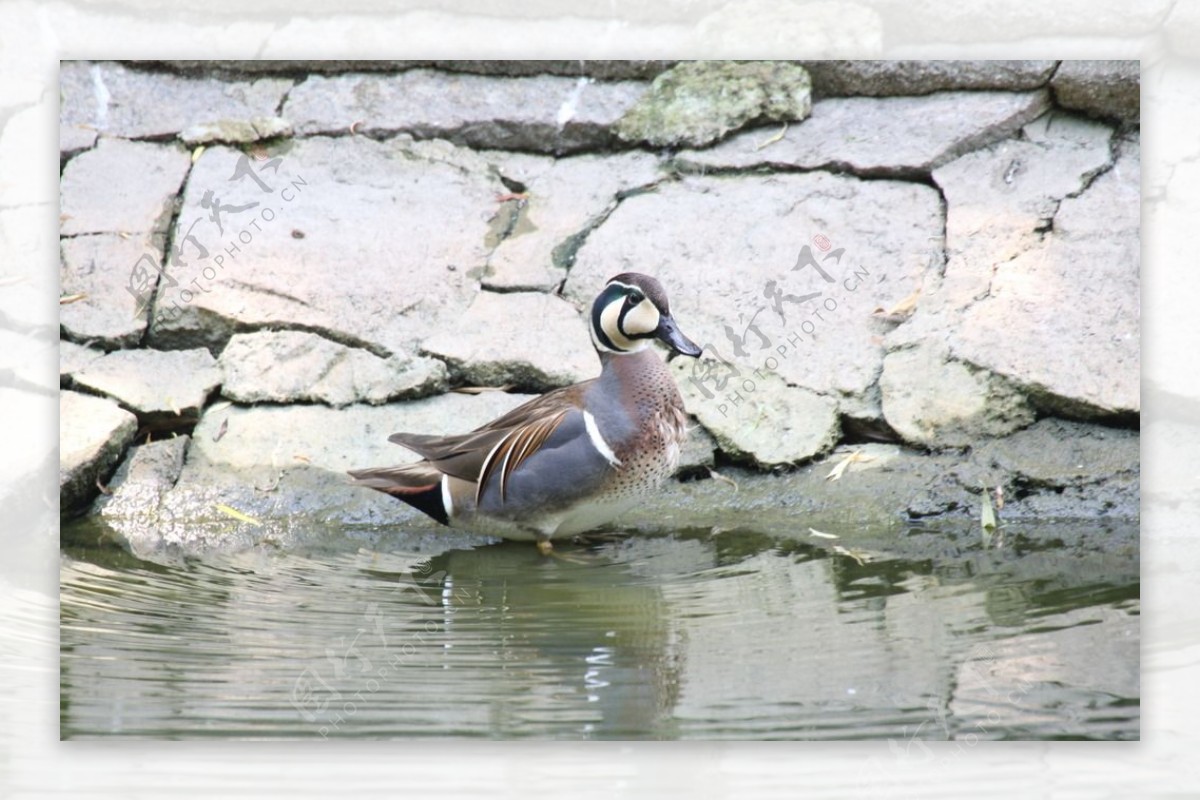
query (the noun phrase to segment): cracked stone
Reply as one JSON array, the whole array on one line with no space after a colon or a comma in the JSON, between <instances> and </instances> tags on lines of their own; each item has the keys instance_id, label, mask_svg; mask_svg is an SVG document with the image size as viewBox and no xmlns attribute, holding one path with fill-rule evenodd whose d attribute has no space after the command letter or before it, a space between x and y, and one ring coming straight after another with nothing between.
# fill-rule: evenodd
<instances>
[{"instance_id":1,"label":"cracked stone","mask_svg":"<svg viewBox=\"0 0 1200 801\"><path fill-rule=\"evenodd\" d=\"M572 304L557 296L541 293L503 293L480 292L462 319L448 330L425 341L421 350L446 362L454 382L480 386L516 386L525 391L539 392L593 378L599 373L599 365L584 319Z\"/></svg>"},{"instance_id":2,"label":"cracked stone","mask_svg":"<svg viewBox=\"0 0 1200 801\"><path fill-rule=\"evenodd\" d=\"M93 362L73 376L74 383L93 392L109 396L136 413L143 423L178 418L197 418L207 399L221 382L221 374L216 361L207 350L167 351L141 349L113 351Z\"/></svg>"},{"instance_id":3,"label":"cracked stone","mask_svg":"<svg viewBox=\"0 0 1200 801\"><path fill-rule=\"evenodd\" d=\"M64 387L69 386L74 375L105 355L105 351L79 345L67 340L60 340L59 345L60 385Z\"/></svg>"},{"instance_id":4,"label":"cracked stone","mask_svg":"<svg viewBox=\"0 0 1200 801\"><path fill-rule=\"evenodd\" d=\"M1065 108L1079 110L1094 116L1113 118L1129 123L1138 123L1140 119L1140 62L1136 60L1114 60L1102 61L1068 60L1062 62L1051 83L1058 103Z\"/></svg>"},{"instance_id":5,"label":"cracked stone","mask_svg":"<svg viewBox=\"0 0 1200 801\"><path fill-rule=\"evenodd\" d=\"M149 315L149 291L153 289L163 250L154 244L149 233L124 237L114 234L98 234L62 239L60 277L63 296L82 294L84 298L58 307L63 335L78 342L90 342L106 349L137 347L145 331Z\"/></svg>"},{"instance_id":6,"label":"cracked stone","mask_svg":"<svg viewBox=\"0 0 1200 801\"><path fill-rule=\"evenodd\" d=\"M1100 483L1116 475L1138 470L1140 439L1138 432L1047 418L1011 436L982 444L973 455L973 460L992 473L987 483L992 485L1018 477L1036 486L1063 487Z\"/></svg>"},{"instance_id":7,"label":"cracked stone","mask_svg":"<svg viewBox=\"0 0 1200 801\"><path fill-rule=\"evenodd\" d=\"M185 435L133 447L108 484L111 495L99 494L91 512L100 514L116 531L127 531L132 527L156 528L159 524L159 507L164 496L176 483L182 470L189 438Z\"/></svg>"},{"instance_id":8,"label":"cracked stone","mask_svg":"<svg viewBox=\"0 0 1200 801\"><path fill-rule=\"evenodd\" d=\"M891 309L917 289L930 263L943 227L939 195L931 188L917 183L854 178L819 172L803 174L687 177L625 200L586 240L565 285L565 295L580 304L589 304L608 278L623 270L638 270L653 275L665 285L674 316L683 332L715 358L740 371L733 377L725 367L709 375L698 367L698 379L712 392L722 380L731 387L757 369L778 373L787 383L829 398L866 397L878 378L884 351L880 339L883 329L870 315L877 308Z\"/></svg>"},{"instance_id":9,"label":"cracked stone","mask_svg":"<svg viewBox=\"0 0 1200 801\"><path fill-rule=\"evenodd\" d=\"M946 199L945 251L947 258L945 270L930 270L924 279L914 315L886 337L889 349L910 345L930 337L943 340L962 324L957 314L990 294L994 277L1008 268L1008 263L1022 254L1038 251L1064 198L1083 189L1092 178L1109 167L1112 128L1071 115L1053 111L1023 128L1024 140L1010 139L968 154L932 172Z\"/></svg>"},{"instance_id":10,"label":"cracked stone","mask_svg":"<svg viewBox=\"0 0 1200 801\"><path fill-rule=\"evenodd\" d=\"M964 90L996 90L1013 91L1037 89L1047 83L1054 71L1057 61L987 60L968 61L958 60L824 60L801 62L811 75L815 94L820 97L925 95L937 92Z\"/></svg>"},{"instance_id":11,"label":"cracked stone","mask_svg":"<svg viewBox=\"0 0 1200 801\"><path fill-rule=\"evenodd\" d=\"M284 111L298 134L347 133L353 124L355 132L371 135L405 132L420 138L443 138L469 147L532 151L559 154L606 146L611 140L610 128L646 87L637 81L599 82L542 75L522 78L500 78L413 70L395 75L354 74L329 77L312 75L290 92Z\"/></svg>"},{"instance_id":12,"label":"cracked stone","mask_svg":"<svg viewBox=\"0 0 1200 801\"><path fill-rule=\"evenodd\" d=\"M527 197L520 205L517 218L510 234L500 242L489 258L482 286L497 291L547 291L555 289L564 280L577 248L591 227L615 207L618 195L648 185L661 178L658 159L648 154L632 153L603 157L587 155L555 160L539 157L514 158L496 154L501 162L496 166L506 178L519 181L526 187Z\"/></svg>"},{"instance_id":13,"label":"cracked stone","mask_svg":"<svg viewBox=\"0 0 1200 801\"><path fill-rule=\"evenodd\" d=\"M1139 258L1140 171L1136 146L1121 146L1116 164L1110 160L1111 128L1064 114L1028 127L1026 142L1011 141L967 155L933 174L946 196L948 262L945 277L933 298L888 343L930 335L947 342L956 358L999 375L1025 391L1040 410L1085 419L1140 411Z\"/></svg>"},{"instance_id":14,"label":"cracked stone","mask_svg":"<svg viewBox=\"0 0 1200 801\"><path fill-rule=\"evenodd\" d=\"M688 412L696 417L713 437L718 447L729 457L751 461L763 467L791 464L807 460L832 448L841 435L836 402L803 388L787 386L781 378L773 374L753 380L753 390L742 384L731 385L728 392L740 391L739 401L733 402L724 396L708 397L698 383L692 380L691 359L677 358L670 364Z\"/></svg>"},{"instance_id":15,"label":"cracked stone","mask_svg":"<svg viewBox=\"0 0 1200 801\"><path fill-rule=\"evenodd\" d=\"M136 418L112 401L67 390L61 392L59 397L60 507L62 514L77 510L99 492L95 482L106 480L133 438L137 428Z\"/></svg>"},{"instance_id":16,"label":"cracked stone","mask_svg":"<svg viewBox=\"0 0 1200 801\"><path fill-rule=\"evenodd\" d=\"M355 403L381 404L394 400L421 397L446 390L447 371L441 362L399 354L384 359L364 350L337 344L312 333L296 331L264 331L232 336L219 361L224 377L221 395L241 403L269 402L274 403L318 402L340 407Z\"/></svg>"},{"instance_id":17,"label":"cracked stone","mask_svg":"<svg viewBox=\"0 0 1200 801\"><path fill-rule=\"evenodd\" d=\"M95 233L164 233L168 227L175 197L190 167L190 156L177 146L102 138L95 148L73 158L64 169L61 181L61 234L65 236Z\"/></svg>"},{"instance_id":18,"label":"cracked stone","mask_svg":"<svg viewBox=\"0 0 1200 801\"><path fill-rule=\"evenodd\" d=\"M945 348L931 343L889 353L885 358L879 383L883 413L887 422L906 442L929 447L954 447L971 445L981 438L1003 436L1031 424L1036 417L1025 396L1000 376L973 369L950 357Z\"/></svg>"},{"instance_id":19,"label":"cracked stone","mask_svg":"<svg viewBox=\"0 0 1200 801\"><path fill-rule=\"evenodd\" d=\"M61 110L60 127L65 146L77 147L81 138L93 130L103 136L141 138L172 136L191 126L225 120L247 120L273 117L293 81L285 78L262 78L254 80L228 80L210 77L194 77L135 69L123 64L108 62L63 61L60 71Z\"/></svg>"},{"instance_id":20,"label":"cracked stone","mask_svg":"<svg viewBox=\"0 0 1200 801\"><path fill-rule=\"evenodd\" d=\"M71 157L94 147L100 134L90 125L68 125L60 128L60 138L59 143L60 157L65 158Z\"/></svg>"},{"instance_id":21,"label":"cracked stone","mask_svg":"<svg viewBox=\"0 0 1200 801\"><path fill-rule=\"evenodd\" d=\"M799 121L808 116L811 109L811 82L804 68L790 62L714 62L683 62L655 78L650 87L624 115L616 126L617 135L626 142L645 142L658 147L684 145L701 148L754 120Z\"/></svg>"},{"instance_id":22,"label":"cracked stone","mask_svg":"<svg viewBox=\"0 0 1200 801\"><path fill-rule=\"evenodd\" d=\"M207 347L218 353L234 333L278 327L310 331L347 346L364 348L382 357L415 350L415 345L437 331L446 330L463 314L475 292L488 255L489 220L497 213L496 195L506 191L477 155L443 144L436 159L401 138L382 143L363 137L333 139L318 136L269 149L268 159L255 162L236 150L221 146L208 147L194 165L184 196L174 240L187 264L174 259L170 271L178 277L178 287L157 294L150 340L157 348ZM208 193L225 208L218 224L203 204ZM231 180L240 166L251 171Z\"/></svg>"},{"instance_id":23,"label":"cracked stone","mask_svg":"<svg viewBox=\"0 0 1200 801\"><path fill-rule=\"evenodd\" d=\"M681 166L693 169L746 169L770 165L813 170L833 167L865 175L910 177L924 175L964 153L1010 136L1049 108L1049 96L1047 92L944 92L922 97L886 98L834 98L815 103L811 117L798 125L791 125L776 142L779 131L767 128L744 132L713 148L701 151L682 151L676 159Z\"/></svg>"}]
</instances>

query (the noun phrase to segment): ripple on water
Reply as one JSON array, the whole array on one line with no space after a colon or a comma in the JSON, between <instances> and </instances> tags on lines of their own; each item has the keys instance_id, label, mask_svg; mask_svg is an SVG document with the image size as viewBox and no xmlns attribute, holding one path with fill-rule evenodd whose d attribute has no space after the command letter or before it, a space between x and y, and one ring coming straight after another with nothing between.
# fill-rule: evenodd
<instances>
[{"instance_id":1,"label":"ripple on water","mask_svg":"<svg viewBox=\"0 0 1200 801\"><path fill-rule=\"evenodd\" d=\"M623 539L543 558L527 545L503 544L429 555L351 550L301 554L263 551L156 565L110 549L65 548L61 567L62 728L63 737L425 737L867 739L1137 738L1140 718L1138 565L1134 556L1067 546L1002 553L973 548L861 561L806 542L727 532Z\"/></svg>"}]
</instances>

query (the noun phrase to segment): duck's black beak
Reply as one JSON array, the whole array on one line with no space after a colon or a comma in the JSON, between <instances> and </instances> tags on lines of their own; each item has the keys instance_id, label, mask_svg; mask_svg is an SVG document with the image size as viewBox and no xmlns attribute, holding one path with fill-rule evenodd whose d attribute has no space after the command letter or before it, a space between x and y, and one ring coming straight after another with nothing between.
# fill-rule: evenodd
<instances>
[{"instance_id":1,"label":"duck's black beak","mask_svg":"<svg viewBox=\"0 0 1200 801\"><path fill-rule=\"evenodd\" d=\"M679 329L673 318L669 315L662 315L658 326L655 332L655 336L673 350L683 355L694 357L700 357L702 349L685 336Z\"/></svg>"}]
</instances>

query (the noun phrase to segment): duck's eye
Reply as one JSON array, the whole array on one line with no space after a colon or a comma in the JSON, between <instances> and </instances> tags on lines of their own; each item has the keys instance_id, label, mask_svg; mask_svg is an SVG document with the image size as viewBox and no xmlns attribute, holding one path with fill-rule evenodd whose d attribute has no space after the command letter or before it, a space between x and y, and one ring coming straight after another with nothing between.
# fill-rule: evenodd
<instances>
[{"instance_id":1,"label":"duck's eye","mask_svg":"<svg viewBox=\"0 0 1200 801\"><path fill-rule=\"evenodd\" d=\"M627 305L630 307L634 306L642 302L645 298L643 293L636 291L632 291L627 296Z\"/></svg>"}]
</instances>

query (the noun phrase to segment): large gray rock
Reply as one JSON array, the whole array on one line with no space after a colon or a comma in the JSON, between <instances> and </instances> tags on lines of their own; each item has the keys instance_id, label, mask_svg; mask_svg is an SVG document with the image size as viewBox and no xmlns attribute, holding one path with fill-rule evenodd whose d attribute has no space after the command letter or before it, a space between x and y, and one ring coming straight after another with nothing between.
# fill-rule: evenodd
<instances>
[{"instance_id":1,"label":"large gray rock","mask_svg":"<svg viewBox=\"0 0 1200 801\"><path fill-rule=\"evenodd\" d=\"M189 440L188 436L179 436L133 447L108 484L109 493L98 496L91 512L99 514L112 526L118 530L141 526L149 527L157 523L159 506L166 492L174 486L181 472Z\"/></svg>"},{"instance_id":2,"label":"large gray rock","mask_svg":"<svg viewBox=\"0 0 1200 801\"><path fill-rule=\"evenodd\" d=\"M74 384L96 394L107 395L137 414L143 424L178 418L197 418L207 399L221 382L221 373L208 350L164 351L138 349L114 351L92 362L73 376Z\"/></svg>"},{"instance_id":3,"label":"large gray rock","mask_svg":"<svg viewBox=\"0 0 1200 801\"><path fill-rule=\"evenodd\" d=\"M125 236L115 234L98 234L65 238L61 243L60 281L62 296L83 295L80 299L59 306L59 319L63 335L78 342L91 342L107 349L134 347L139 344L147 328L152 296L160 280L159 271L162 259L162 249L148 233Z\"/></svg>"},{"instance_id":4,"label":"large gray rock","mask_svg":"<svg viewBox=\"0 0 1200 801\"><path fill-rule=\"evenodd\" d=\"M421 397L446 390L447 370L441 362L399 354L383 359L363 349L345 347L312 333L296 331L263 331L233 336L220 356L223 396L242 403L296 403L317 402L338 406L360 403L379 404L394 400Z\"/></svg>"},{"instance_id":5,"label":"large gray rock","mask_svg":"<svg viewBox=\"0 0 1200 801\"><path fill-rule=\"evenodd\" d=\"M1140 63L1135 60L1087 61L1069 60L1062 62L1051 83L1058 103L1065 108L1081 110L1094 116L1117 119L1129 123L1140 123Z\"/></svg>"},{"instance_id":6,"label":"large gray rock","mask_svg":"<svg viewBox=\"0 0 1200 801\"><path fill-rule=\"evenodd\" d=\"M1040 88L1048 82L1058 62L1049 60L1040 61L994 60L971 61L955 60L823 60L802 62L812 77L814 94L818 97L923 95L938 92L961 90L991 90L1016 91Z\"/></svg>"},{"instance_id":7,"label":"large gray rock","mask_svg":"<svg viewBox=\"0 0 1200 801\"><path fill-rule=\"evenodd\" d=\"M973 369L951 357L946 349L928 343L914 347L890 352L884 360L880 383L882 410L887 423L907 442L928 447L969 446L984 438L1004 436L1031 424L1036 417L1025 396L1004 379L987 371Z\"/></svg>"},{"instance_id":8,"label":"large gray rock","mask_svg":"<svg viewBox=\"0 0 1200 801\"><path fill-rule=\"evenodd\" d=\"M447 363L453 382L481 386L517 386L523 391L540 392L592 378L599 373L599 365L584 318L570 303L558 296L537 292L498 293L481 292L461 319L423 343L421 350Z\"/></svg>"},{"instance_id":9,"label":"large gray rock","mask_svg":"<svg viewBox=\"0 0 1200 801\"><path fill-rule=\"evenodd\" d=\"M509 230L490 255L483 283L484 288L500 291L554 290L564 281L578 249L592 228L601 223L627 193L651 186L662 177L657 158L648 154L632 153L602 157L586 155L562 159L489 153L501 175L524 186L527 197L516 202L515 217Z\"/></svg>"},{"instance_id":10,"label":"large gray rock","mask_svg":"<svg viewBox=\"0 0 1200 801\"><path fill-rule=\"evenodd\" d=\"M611 140L610 128L644 90L644 84L633 82L605 83L559 77L494 78L417 70L394 75L358 74L333 76L311 76L291 91L282 114L293 123L297 134L344 133L350 130L369 135L408 133L420 138L442 138L472 147L523 150L559 154L606 146Z\"/></svg>"},{"instance_id":11,"label":"large gray rock","mask_svg":"<svg viewBox=\"0 0 1200 801\"><path fill-rule=\"evenodd\" d=\"M417 342L457 322L473 297L492 246L487 243L499 193L506 191L480 158L448 145L419 147L401 138L379 143L365 137L337 138L313 137L273 151L267 161L248 159L239 151L219 146L206 149L195 165L186 190L174 240L186 263L174 259L171 269L179 286L157 294L150 342L165 349L207 346L218 352L234 333L279 326L310 331L343 345L364 348L382 357L415 350ZM204 204L210 190L224 208L219 227ZM251 172L231 181L240 165Z\"/></svg>"},{"instance_id":12,"label":"large gray rock","mask_svg":"<svg viewBox=\"0 0 1200 801\"><path fill-rule=\"evenodd\" d=\"M1049 95L1044 91L1018 93L974 92L943 92L923 97L881 98L835 98L815 103L810 119L789 127L779 140L777 129L758 129L742 133L709 150L680 152L676 162L688 169L743 169L767 166L812 170L832 168L870 176L919 177L969 151L1009 137L1049 108Z\"/></svg>"},{"instance_id":13,"label":"large gray rock","mask_svg":"<svg viewBox=\"0 0 1200 801\"><path fill-rule=\"evenodd\" d=\"M107 136L130 138L162 137L175 134L192 125L222 121L245 121L273 116L293 82L287 78L261 78L253 80L225 80L204 76L191 77L170 73L150 71L110 62L64 61L60 68L61 113L60 122L64 151L79 147L78 139L94 131Z\"/></svg>"},{"instance_id":14,"label":"large gray rock","mask_svg":"<svg viewBox=\"0 0 1200 801\"><path fill-rule=\"evenodd\" d=\"M73 158L64 169L61 181L61 204L60 231L63 236L94 233L164 233L169 224L175 198L190 166L190 156L180 148L167 145L102 138L95 148Z\"/></svg>"},{"instance_id":15,"label":"large gray rock","mask_svg":"<svg viewBox=\"0 0 1200 801\"><path fill-rule=\"evenodd\" d=\"M1140 172L1136 145L1123 145L1115 165L1110 155L1111 130L1104 126L1058 115L1026 129L1026 141L1011 141L967 155L933 174L948 202L947 233L948 262L945 274L910 322L893 333L890 345L925 334L946 338L955 358L1005 377L1025 392L1041 410L1083 418L1139 411L1139 248Z\"/></svg>"},{"instance_id":16,"label":"large gray rock","mask_svg":"<svg viewBox=\"0 0 1200 801\"><path fill-rule=\"evenodd\" d=\"M723 62L699 61L682 63L656 77L650 87L624 115L615 127L618 137L629 142L645 142L658 147L683 145L702 148L753 120L800 121L807 117L811 109L811 82L804 68L790 62Z\"/></svg>"},{"instance_id":17,"label":"large gray rock","mask_svg":"<svg viewBox=\"0 0 1200 801\"><path fill-rule=\"evenodd\" d=\"M875 308L891 309L918 288L927 270L939 270L942 220L939 195L929 187L910 182L874 181L819 173L756 176L690 177L626 199L589 237L580 250L565 287L568 298L587 304L613 273L626 269L647 272L664 282L678 326L714 358L734 365L744 376L758 369L779 374L788 385L798 386L837 401L842 412L869 419L881 416L877 405L864 404L878 378L884 352L880 337L886 330L871 317ZM711 373L700 368L699 381L714 397L727 391L716 386L726 378L723 368Z\"/></svg>"},{"instance_id":18,"label":"large gray rock","mask_svg":"<svg viewBox=\"0 0 1200 801\"><path fill-rule=\"evenodd\" d=\"M98 492L97 481L106 480L137 432L137 419L114 402L67 390L61 392L59 401L60 509L63 515L78 509Z\"/></svg>"},{"instance_id":19,"label":"large gray rock","mask_svg":"<svg viewBox=\"0 0 1200 801\"><path fill-rule=\"evenodd\" d=\"M764 467L792 464L808 460L832 448L841 434L837 402L806 389L786 385L777 373L764 373L760 376L751 373L733 379L720 394L710 398L700 382L692 380L694 367L691 359L677 358L670 363L688 412L696 417L715 440L717 447L728 456Z\"/></svg>"}]
</instances>

